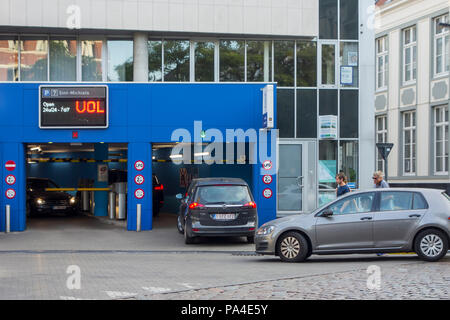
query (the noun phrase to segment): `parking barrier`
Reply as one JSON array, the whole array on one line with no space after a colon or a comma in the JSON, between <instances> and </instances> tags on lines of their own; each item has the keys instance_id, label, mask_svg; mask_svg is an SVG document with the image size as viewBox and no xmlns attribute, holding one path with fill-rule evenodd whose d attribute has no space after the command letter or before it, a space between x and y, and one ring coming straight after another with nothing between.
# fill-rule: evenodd
<instances>
[{"instance_id":1,"label":"parking barrier","mask_svg":"<svg viewBox=\"0 0 450 320\"><path fill-rule=\"evenodd\" d=\"M5 211L6 215L6 220L5 231L6 233L10 233L10 205L6 205L6 213Z\"/></svg>"}]
</instances>

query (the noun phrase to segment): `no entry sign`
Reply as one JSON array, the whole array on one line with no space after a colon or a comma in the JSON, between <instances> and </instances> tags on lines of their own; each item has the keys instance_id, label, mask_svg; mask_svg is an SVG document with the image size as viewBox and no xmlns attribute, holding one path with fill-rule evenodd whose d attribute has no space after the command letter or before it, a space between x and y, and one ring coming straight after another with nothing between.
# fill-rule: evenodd
<instances>
[{"instance_id":1,"label":"no entry sign","mask_svg":"<svg viewBox=\"0 0 450 320\"><path fill-rule=\"evenodd\" d=\"M9 175L5 178L5 182L9 185L11 185L15 184L16 180L15 176L13 175Z\"/></svg>"},{"instance_id":2,"label":"no entry sign","mask_svg":"<svg viewBox=\"0 0 450 320\"><path fill-rule=\"evenodd\" d=\"M13 189L7 189L5 193L5 194L8 199L12 199L15 198L16 194L15 190Z\"/></svg>"},{"instance_id":3,"label":"no entry sign","mask_svg":"<svg viewBox=\"0 0 450 320\"><path fill-rule=\"evenodd\" d=\"M10 160L5 163L5 168L9 171L14 171L16 167L16 163L14 161Z\"/></svg>"}]
</instances>

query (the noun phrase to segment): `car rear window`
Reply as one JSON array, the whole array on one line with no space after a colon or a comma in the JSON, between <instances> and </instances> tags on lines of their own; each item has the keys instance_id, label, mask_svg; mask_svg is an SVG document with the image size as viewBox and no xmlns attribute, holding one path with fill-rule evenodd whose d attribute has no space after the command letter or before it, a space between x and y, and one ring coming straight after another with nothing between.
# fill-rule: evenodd
<instances>
[{"instance_id":1,"label":"car rear window","mask_svg":"<svg viewBox=\"0 0 450 320\"><path fill-rule=\"evenodd\" d=\"M446 192L442 192L442 195L449 201L450 201L450 197Z\"/></svg>"},{"instance_id":2,"label":"car rear window","mask_svg":"<svg viewBox=\"0 0 450 320\"><path fill-rule=\"evenodd\" d=\"M213 185L209 186L199 186L197 190L195 198L195 202L203 204L243 204L252 201L250 196L249 191L247 186L233 185Z\"/></svg>"}]
</instances>

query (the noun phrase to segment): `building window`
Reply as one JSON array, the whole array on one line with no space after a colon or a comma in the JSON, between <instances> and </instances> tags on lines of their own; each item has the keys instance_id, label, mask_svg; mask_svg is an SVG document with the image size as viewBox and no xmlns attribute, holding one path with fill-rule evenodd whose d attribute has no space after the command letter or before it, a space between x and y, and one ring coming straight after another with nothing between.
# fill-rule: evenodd
<instances>
[{"instance_id":1,"label":"building window","mask_svg":"<svg viewBox=\"0 0 450 320\"><path fill-rule=\"evenodd\" d=\"M449 23L449 14L439 17L434 20L435 26L434 31L434 73L436 77L443 74L447 74L450 69L449 53L450 51L450 28L440 25L440 23Z\"/></svg>"},{"instance_id":2,"label":"building window","mask_svg":"<svg viewBox=\"0 0 450 320\"><path fill-rule=\"evenodd\" d=\"M358 0L340 0L340 38L347 40L358 40L358 36L359 36L358 32L359 10Z\"/></svg>"},{"instance_id":3,"label":"building window","mask_svg":"<svg viewBox=\"0 0 450 320\"><path fill-rule=\"evenodd\" d=\"M21 81L48 81L48 38L28 37L25 38L21 38L20 45L20 75Z\"/></svg>"},{"instance_id":4,"label":"building window","mask_svg":"<svg viewBox=\"0 0 450 320\"><path fill-rule=\"evenodd\" d=\"M353 87L355 88L359 86L358 74L359 66L358 68L359 60L359 49L358 43L352 42L340 42L340 65L341 69L340 74L341 79L340 84L343 87Z\"/></svg>"},{"instance_id":5,"label":"building window","mask_svg":"<svg viewBox=\"0 0 450 320\"><path fill-rule=\"evenodd\" d=\"M158 82L162 81L162 40L149 40L148 43L148 58L149 76L148 78L150 82Z\"/></svg>"},{"instance_id":6,"label":"building window","mask_svg":"<svg viewBox=\"0 0 450 320\"><path fill-rule=\"evenodd\" d=\"M19 46L18 41L16 37L0 37L0 81L19 81L19 73L18 58Z\"/></svg>"},{"instance_id":7,"label":"building window","mask_svg":"<svg viewBox=\"0 0 450 320\"><path fill-rule=\"evenodd\" d=\"M402 120L403 122L403 171L404 175L411 175L415 174L416 170L416 112L414 111L403 112Z\"/></svg>"},{"instance_id":8,"label":"building window","mask_svg":"<svg viewBox=\"0 0 450 320\"><path fill-rule=\"evenodd\" d=\"M359 154L358 149L358 141L340 141L339 155L340 159L339 161L340 167L339 171L344 173L349 181L347 182L354 184L355 188L358 188L358 164L359 160L358 155Z\"/></svg>"},{"instance_id":9,"label":"building window","mask_svg":"<svg viewBox=\"0 0 450 320\"><path fill-rule=\"evenodd\" d=\"M164 52L164 81L185 82L190 81L190 42L187 40L169 40L164 42L163 50Z\"/></svg>"},{"instance_id":10,"label":"building window","mask_svg":"<svg viewBox=\"0 0 450 320\"><path fill-rule=\"evenodd\" d=\"M223 40L225 41L220 41L219 49L220 59L220 81L241 82L245 81L245 41Z\"/></svg>"},{"instance_id":11,"label":"building window","mask_svg":"<svg viewBox=\"0 0 450 320\"><path fill-rule=\"evenodd\" d=\"M319 0L319 35L320 39L337 39L338 31L338 0Z\"/></svg>"},{"instance_id":12,"label":"building window","mask_svg":"<svg viewBox=\"0 0 450 320\"><path fill-rule=\"evenodd\" d=\"M449 156L449 115L448 106L440 106L435 108L434 109L434 133L435 165L435 174L448 174Z\"/></svg>"},{"instance_id":13,"label":"building window","mask_svg":"<svg viewBox=\"0 0 450 320\"><path fill-rule=\"evenodd\" d=\"M108 81L133 81L133 40L107 40L108 52Z\"/></svg>"},{"instance_id":14,"label":"building window","mask_svg":"<svg viewBox=\"0 0 450 320\"><path fill-rule=\"evenodd\" d=\"M297 87L315 87L317 84L317 43L308 41L297 41Z\"/></svg>"},{"instance_id":15,"label":"building window","mask_svg":"<svg viewBox=\"0 0 450 320\"><path fill-rule=\"evenodd\" d=\"M340 90L340 115L339 120L340 124L339 126L340 138L358 138L359 134L359 90Z\"/></svg>"},{"instance_id":16,"label":"building window","mask_svg":"<svg viewBox=\"0 0 450 320\"><path fill-rule=\"evenodd\" d=\"M279 138L295 138L295 94L294 89L277 89L277 127L279 130Z\"/></svg>"},{"instance_id":17,"label":"building window","mask_svg":"<svg viewBox=\"0 0 450 320\"><path fill-rule=\"evenodd\" d=\"M267 82L271 81L272 77L272 45L271 41L247 41L246 45L247 51L247 82Z\"/></svg>"},{"instance_id":18,"label":"building window","mask_svg":"<svg viewBox=\"0 0 450 320\"><path fill-rule=\"evenodd\" d=\"M389 65L388 44L388 40L387 36L377 39L376 44L376 90L383 90L387 88L388 84L388 69Z\"/></svg>"},{"instance_id":19,"label":"building window","mask_svg":"<svg viewBox=\"0 0 450 320\"><path fill-rule=\"evenodd\" d=\"M404 85L415 81L417 74L417 45L416 30L416 26L409 28L403 30L403 79Z\"/></svg>"},{"instance_id":20,"label":"building window","mask_svg":"<svg viewBox=\"0 0 450 320\"><path fill-rule=\"evenodd\" d=\"M195 42L195 81L214 81L214 77L215 65L214 61L215 53L215 42Z\"/></svg>"},{"instance_id":21,"label":"building window","mask_svg":"<svg viewBox=\"0 0 450 320\"><path fill-rule=\"evenodd\" d=\"M82 76L82 81L103 81L103 75L102 60L103 40L82 40L81 43L81 56L82 70L81 68Z\"/></svg>"},{"instance_id":22,"label":"building window","mask_svg":"<svg viewBox=\"0 0 450 320\"><path fill-rule=\"evenodd\" d=\"M387 141L387 116L380 116L376 117L376 143L386 143ZM376 147L376 166L377 170L384 172L385 172L384 164L384 160L382 158L380 153Z\"/></svg>"},{"instance_id":23,"label":"building window","mask_svg":"<svg viewBox=\"0 0 450 320\"><path fill-rule=\"evenodd\" d=\"M295 69L294 52L294 48L295 44L294 41L274 41L274 81L278 83L278 86L283 86L292 87L295 85L294 80Z\"/></svg>"},{"instance_id":24,"label":"building window","mask_svg":"<svg viewBox=\"0 0 450 320\"><path fill-rule=\"evenodd\" d=\"M326 86L334 86L336 83L336 44L321 44L321 85Z\"/></svg>"},{"instance_id":25,"label":"building window","mask_svg":"<svg viewBox=\"0 0 450 320\"><path fill-rule=\"evenodd\" d=\"M317 138L317 89L297 89L297 98L296 131L297 138Z\"/></svg>"},{"instance_id":26,"label":"building window","mask_svg":"<svg viewBox=\"0 0 450 320\"><path fill-rule=\"evenodd\" d=\"M319 207L327 203L336 198L336 190L335 192L336 184L335 177L337 173L338 149L338 141L334 140L320 140L319 143L319 166L318 170L319 194Z\"/></svg>"},{"instance_id":27,"label":"building window","mask_svg":"<svg viewBox=\"0 0 450 320\"><path fill-rule=\"evenodd\" d=\"M76 67L77 45L77 41L74 39L51 39L50 42L49 67L50 65L50 81L76 81Z\"/></svg>"}]
</instances>

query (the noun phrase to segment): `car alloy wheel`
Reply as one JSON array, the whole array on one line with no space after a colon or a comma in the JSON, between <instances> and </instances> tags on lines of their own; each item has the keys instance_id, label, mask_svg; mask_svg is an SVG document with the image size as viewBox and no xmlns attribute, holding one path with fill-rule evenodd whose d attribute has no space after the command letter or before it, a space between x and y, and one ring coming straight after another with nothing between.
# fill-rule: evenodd
<instances>
[{"instance_id":1,"label":"car alloy wheel","mask_svg":"<svg viewBox=\"0 0 450 320\"><path fill-rule=\"evenodd\" d=\"M290 236L291 237L286 237L281 243L281 252L286 258L291 259L295 258L299 253L300 251L300 244L298 240L294 237Z\"/></svg>"},{"instance_id":2,"label":"car alloy wheel","mask_svg":"<svg viewBox=\"0 0 450 320\"><path fill-rule=\"evenodd\" d=\"M443 242L441 238L435 234L429 234L422 238L422 239L420 243L420 249L423 253L425 255L428 257L433 258L438 256L442 251L444 246Z\"/></svg>"}]
</instances>

